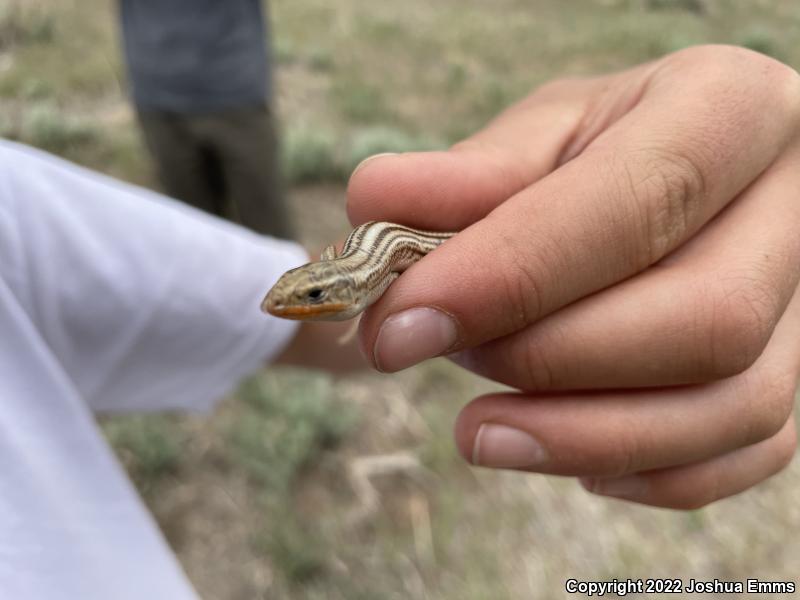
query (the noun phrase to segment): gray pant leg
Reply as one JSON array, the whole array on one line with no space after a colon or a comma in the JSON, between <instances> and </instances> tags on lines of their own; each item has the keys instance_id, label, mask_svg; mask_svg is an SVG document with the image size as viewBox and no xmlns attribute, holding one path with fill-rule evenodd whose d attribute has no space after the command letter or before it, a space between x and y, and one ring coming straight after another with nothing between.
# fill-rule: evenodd
<instances>
[{"instance_id":1,"label":"gray pant leg","mask_svg":"<svg viewBox=\"0 0 800 600\"><path fill-rule=\"evenodd\" d=\"M193 130L195 117L156 111L139 111L137 115L146 145L155 161L158 174L165 191L169 195L207 212L224 217L224 205L219 182L221 178L221 165L215 165L212 156Z\"/></svg>"},{"instance_id":2,"label":"gray pant leg","mask_svg":"<svg viewBox=\"0 0 800 600\"><path fill-rule=\"evenodd\" d=\"M213 139L213 148L219 159L222 171L226 200L237 221L256 232L283 238L295 237L285 202L279 166L278 148L272 115L266 106L227 111L214 115L207 115L204 121L204 134Z\"/></svg>"}]
</instances>

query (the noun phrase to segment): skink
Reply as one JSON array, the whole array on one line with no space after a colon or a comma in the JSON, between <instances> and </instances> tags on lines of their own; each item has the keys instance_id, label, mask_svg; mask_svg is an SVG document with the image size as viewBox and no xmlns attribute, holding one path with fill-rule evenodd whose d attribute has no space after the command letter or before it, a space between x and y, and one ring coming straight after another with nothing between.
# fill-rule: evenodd
<instances>
[{"instance_id":1,"label":"skink","mask_svg":"<svg viewBox=\"0 0 800 600\"><path fill-rule=\"evenodd\" d=\"M310 263L286 272L268 292L261 306L263 311L278 317L299 320L323 320L338 321L353 318L377 300L404 270L452 237L456 233L423 231L387 222L368 222L355 228L344 243L341 254L337 255L335 246L329 246L323 251L320 261Z\"/></svg>"}]
</instances>

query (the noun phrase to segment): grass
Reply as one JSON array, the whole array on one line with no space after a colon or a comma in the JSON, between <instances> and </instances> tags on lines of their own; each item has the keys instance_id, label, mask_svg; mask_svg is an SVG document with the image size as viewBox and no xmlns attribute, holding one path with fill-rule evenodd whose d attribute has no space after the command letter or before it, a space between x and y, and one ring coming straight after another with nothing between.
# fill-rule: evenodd
<instances>
[{"instance_id":1,"label":"grass","mask_svg":"<svg viewBox=\"0 0 800 600\"><path fill-rule=\"evenodd\" d=\"M55 104L48 102L37 102L24 113L18 135L19 140L62 156L69 157L79 154L82 148L100 144L101 131L93 121L72 115L64 114Z\"/></svg>"},{"instance_id":2,"label":"grass","mask_svg":"<svg viewBox=\"0 0 800 600\"><path fill-rule=\"evenodd\" d=\"M346 176L340 157L336 136L329 130L319 127L312 127L304 124L290 128L285 132L282 152L285 178L292 183L310 183L331 180L343 180Z\"/></svg>"},{"instance_id":3,"label":"grass","mask_svg":"<svg viewBox=\"0 0 800 600\"><path fill-rule=\"evenodd\" d=\"M355 424L356 415L337 401L331 392L329 378L304 372L289 371L280 375L273 374L253 378L241 387L239 394L243 409L229 428L227 436L231 463L249 475L270 518L252 538L256 550L266 555L289 585L302 584L320 576L326 571L331 551L327 543L314 533L320 527L311 519L303 523L294 509L294 486L304 471L319 461L323 453L335 447Z\"/></svg>"},{"instance_id":4,"label":"grass","mask_svg":"<svg viewBox=\"0 0 800 600\"><path fill-rule=\"evenodd\" d=\"M300 371L285 373L282 377L272 376L256 377L242 386L238 395L245 407L229 431L230 446L236 461L267 493L287 494L297 474L323 451L336 445L354 424L354 415L336 402L329 391L330 383L327 378Z\"/></svg>"},{"instance_id":5,"label":"grass","mask_svg":"<svg viewBox=\"0 0 800 600\"><path fill-rule=\"evenodd\" d=\"M45 45L53 43L56 26L55 16L41 7L32 8L19 3L8 3L0 6L0 50L38 44Z\"/></svg>"},{"instance_id":6,"label":"grass","mask_svg":"<svg viewBox=\"0 0 800 600\"><path fill-rule=\"evenodd\" d=\"M280 104L285 134L283 149L287 180L294 184L345 180L354 164L373 151L402 151L443 147L470 134L513 101L544 80L561 75L578 75L620 68L704 41L737 43L800 65L800 51L793 41L800 26L797 13L776 2L762 8L755 20L747 2L729 2L723 11L717 3L689 1L623 0L600 3L539 2L534 9L520 0L504 0L492 8L463 8L453 0L410 10L384 4L361 10L357 0L331 5L320 0L298 4L280 0L271 4L278 89L296 84L317 90L309 100ZM132 119L114 124L112 135L91 144L65 139L84 135L74 124L102 117L105 106L122 101L125 94L124 72L115 37L114 13L108 3L81 2L57 10L43 3L12 0L0 13L0 40L14 51L14 61L0 79L0 96L25 101L11 112L16 123L5 122L3 132L19 132L22 119L40 120L41 104L57 107L65 124L50 148L76 161L139 182L152 182L148 163L129 158L141 150ZM111 146L119 135L133 141L125 148L106 153L91 152L89 145ZM38 146L41 136L17 135ZM90 104L100 104L99 111L84 109Z\"/></svg>"},{"instance_id":7,"label":"grass","mask_svg":"<svg viewBox=\"0 0 800 600\"><path fill-rule=\"evenodd\" d=\"M378 85L362 81L354 77L338 78L330 87L330 99L341 115L348 121L354 125L360 125L394 121L397 117L396 113L390 108L385 98L384 92Z\"/></svg>"},{"instance_id":8,"label":"grass","mask_svg":"<svg viewBox=\"0 0 800 600\"><path fill-rule=\"evenodd\" d=\"M174 421L161 415L138 415L107 420L103 425L104 433L117 452L140 491L146 495L154 493L168 476L177 474L181 463L181 455L183 439L179 428L175 427Z\"/></svg>"},{"instance_id":9,"label":"grass","mask_svg":"<svg viewBox=\"0 0 800 600\"><path fill-rule=\"evenodd\" d=\"M331 549L326 543L320 543L320 537L313 532L313 525L301 523L296 514L290 507L277 508L272 506L269 513L271 519L275 519L280 525L272 525L255 535L252 542L257 551L268 558L282 577L287 587L295 589L299 586L308 585L323 578L328 574Z\"/></svg>"},{"instance_id":10,"label":"grass","mask_svg":"<svg viewBox=\"0 0 800 600\"><path fill-rule=\"evenodd\" d=\"M403 130L387 126L374 126L355 129L345 138L337 138L333 131L324 127L313 127L304 124L290 129L285 132L282 152L285 177L293 184L304 184L331 181L344 183L352 171L363 159L374 154L386 152L402 152L431 150L444 148L447 144L429 136L415 136Z\"/></svg>"},{"instance_id":11,"label":"grass","mask_svg":"<svg viewBox=\"0 0 800 600\"><path fill-rule=\"evenodd\" d=\"M116 45L116 28L110 27L115 9L110 3L94 2L72 2L59 4L57 8L40 0L6 0L0 13L0 33L5 25L7 36L0 35L0 39L13 50L13 62L0 79L0 97L14 97L32 80L46 81L50 89L61 97L69 100L70 108L74 110L77 104L109 95L119 96L122 71Z\"/></svg>"}]
</instances>

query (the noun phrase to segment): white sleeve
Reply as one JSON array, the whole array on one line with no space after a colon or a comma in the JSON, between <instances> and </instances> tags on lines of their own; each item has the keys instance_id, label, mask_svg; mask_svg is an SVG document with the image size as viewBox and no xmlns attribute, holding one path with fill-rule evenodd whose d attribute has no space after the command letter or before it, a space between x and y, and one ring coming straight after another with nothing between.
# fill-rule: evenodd
<instances>
[{"instance_id":1,"label":"white sleeve","mask_svg":"<svg viewBox=\"0 0 800 600\"><path fill-rule=\"evenodd\" d=\"M72 381L93 409L113 411L205 408L277 354L295 333L295 323L266 316L259 309L260 298L282 272L306 261L307 255L299 245L261 236L154 193L100 175L27 147L0 140L0 273Z\"/></svg>"}]
</instances>

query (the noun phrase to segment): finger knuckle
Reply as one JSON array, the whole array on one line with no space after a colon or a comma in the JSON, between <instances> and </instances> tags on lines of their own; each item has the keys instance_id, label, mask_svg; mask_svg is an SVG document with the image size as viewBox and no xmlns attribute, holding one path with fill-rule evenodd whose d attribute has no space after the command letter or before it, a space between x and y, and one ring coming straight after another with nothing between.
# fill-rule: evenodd
<instances>
[{"instance_id":1,"label":"finger knuckle","mask_svg":"<svg viewBox=\"0 0 800 600\"><path fill-rule=\"evenodd\" d=\"M491 174L490 180L497 182L500 186L498 193L499 197L508 198L529 184L528 163L525 158L518 153L510 150L502 145L489 140L479 134L457 142L450 147L450 153L479 157L483 169L487 174Z\"/></svg>"},{"instance_id":2,"label":"finger knuckle","mask_svg":"<svg viewBox=\"0 0 800 600\"><path fill-rule=\"evenodd\" d=\"M525 384L526 389L530 391L539 391L553 389L556 384L555 372L547 357L547 351L542 345L538 344L526 343L523 348L522 353L522 365Z\"/></svg>"},{"instance_id":3,"label":"finger knuckle","mask_svg":"<svg viewBox=\"0 0 800 600\"><path fill-rule=\"evenodd\" d=\"M634 473L640 470L642 457L648 454L643 447L641 431L631 426L623 428L619 434L615 436L614 441L606 446L606 455L602 471L605 476L617 477Z\"/></svg>"},{"instance_id":4,"label":"finger knuckle","mask_svg":"<svg viewBox=\"0 0 800 600\"><path fill-rule=\"evenodd\" d=\"M681 60L696 63L713 63L728 64L734 56L745 56L756 53L739 46L727 44L717 44L709 43L691 46L675 52L670 56L676 60Z\"/></svg>"},{"instance_id":5,"label":"finger knuckle","mask_svg":"<svg viewBox=\"0 0 800 600\"><path fill-rule=\"evenodd\" d=\"M729 90L731 86L741 86L743 82L741 76L743 70L750 70L754 62L760 62L764 56L752 51L738 46L719 44L702 44L680 50L668 55L665 59L663 68L668 71L688 77L694 77L703 84L704 88L709 92L719 91L721 86Z\"/></svg>"},{"instance_id":6,"label":"finger knuckle","mask_svg":"<svg viewBox=\"0 0 800 600\"><path fill-rule=\"evenodd\" d=\"M554 264L552 261L543 259L538 252L529 252L528 248L521 246L517 240L509 239L502 239L496 249L497 255L503 257L499 264L509 264L509 268L500 271L500 280L505 299L508 303L509 310L505 311L505 317L509 319L509 330L516 330L539 319L544 309L544 301L540 282L554 280L548 276L550 269L545 265ZM539 252L545 251L541 247Z\"/></svg>"},{"instance_id":7,"label":"finger knuckle","mask_svg":"<svg viewBox=\"0 0 800 600\"><path fill-rule=\"evenodd\" d=\"M747 103L729 103L731 110L738 110L745 106L757 107L761 110L767 109L766 103L770 110L778 110L788 116L794 115L800 121L800 75L791 67L771 57L743 47L723 44L704 44L677 51L665 58L665 67L683 73L695 73L703 83L709 98L718 97L720 91L725 92L724 97L732 98L736 97L735 91L746 92Z\"/></svg>"},{"instance_id":8,"label":"finger knuckle","mask_svg":"<svg viewBox=\"0 0 800 600\"><path fill-rule=\"evenodd\" d=\"M646 148L626 164L626 179L629 183L631 199L640 218L639 234L644 237L638 247L647 249L639 255L647 263L638 265L643 267L657 262L684 239L696 222L701 200L707 187L705 175L698 163L689 153L665 148ZM639 173L638 178L634 177L633 172Z\"/></svg>"},{"instance_id":9,"label":"finger knuckle","mask_svg":"<svg viewBox=\"0 0 800 600\"><path fill-rule=\"evenodd\" d=\"M780 313L780 302L778 290L758 273L740 273L716 282L711 293L711 311L708 326L710 370L715 377L728 377L742 372L751 367L761 355L772 334Z\"/></svg>"},{"instance_id":10,"label":"finger knuckle","mask_svg":"<svg viewBox=\"0 0 800 600\"><path fill-rule=\"evenodd\" d=\"M763 86L770 91L771 100L777 104L777 108L791 120L786 125L797 127L800 122L800 74L793 68L783 63L768 57L763 57L765 63L762 68Z\"/></svg>"},{"instance_id":11,"label":"finger knuckle","mask_svg":"<svg viewBox=\"0 0 800 600\"><path fill-rule=\"evenodd\" d=\"M703 74L710 80L742 81L743 70L749 73L762 71L766 68L784 65L779 61L759 52L740 46L725 44L700 44L679 50L668 56L666 60L668 64L676 65L685 70L702 70Z\"/></svg>"},{"instance_id":12,"label":"finger knuckle","mask_svg":"<svg viewBox=\"0 0 800 600\"><path fill-rule=\"evenodd\" d=\"M724 58L728 74L740 87L747 85L762 91L767 89L769 94L760 94L764 102L770 103L770 108L779 110L783 114L796 116L800 114L800 76L795 69L776 59L754 51L738 47L724 47L728 56ZM743 71L748 76L743 78Z\"/></svg>"}]
</instances>

